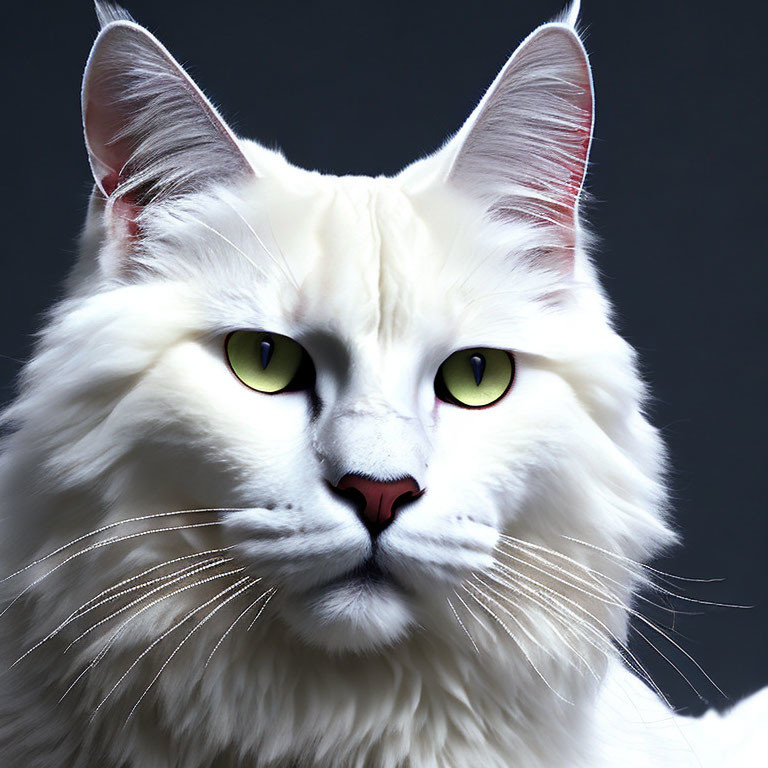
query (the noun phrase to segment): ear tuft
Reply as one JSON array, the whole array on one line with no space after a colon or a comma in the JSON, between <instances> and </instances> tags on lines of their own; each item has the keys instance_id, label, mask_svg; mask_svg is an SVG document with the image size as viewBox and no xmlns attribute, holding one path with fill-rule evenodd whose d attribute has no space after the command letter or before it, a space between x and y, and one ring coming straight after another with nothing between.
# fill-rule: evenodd
<instances>
[{"instance_id":1,"label":"ear tuft","mask_svg":"<svg viewBox=\"0 0 768 768\"><path fill-rule=\"evenodd\" d=\"M581 4L580 0L572 0L571 4L562 11L554 21L565 25L576 31L579 18Z\"/></svg>"},{"instance_id":2,"label":"ear tuft","mask_svg":"<svg viewBox=\"0 0 768 768\"><path fill-rule=\"evenodd\" d=\"M95 0L95 10L101 29L114 22L119 21L134 21L131 15L119 5L101 0Z\"/></svg>"}]
</instances>

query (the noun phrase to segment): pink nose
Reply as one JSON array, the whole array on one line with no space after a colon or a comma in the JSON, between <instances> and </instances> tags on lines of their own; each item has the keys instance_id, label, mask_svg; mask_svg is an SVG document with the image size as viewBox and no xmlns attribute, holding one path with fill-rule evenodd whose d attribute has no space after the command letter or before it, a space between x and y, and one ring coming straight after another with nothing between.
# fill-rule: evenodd
<instances>
[{"instance_id":1,"label":"pink nose","mask_svg":"<svg viewBox=\"0 0 768 768\"><path fill-rule=\"evenodd\" d=\"M344 496L350 498L357 503L359 516L373 537L377 535L393 521L398 509L405 504L417 498L424 493L414 478L409 476L397 481L378 481L354 474L347 474L335 485L335 490Z\"/></svg>"}]
</instances>

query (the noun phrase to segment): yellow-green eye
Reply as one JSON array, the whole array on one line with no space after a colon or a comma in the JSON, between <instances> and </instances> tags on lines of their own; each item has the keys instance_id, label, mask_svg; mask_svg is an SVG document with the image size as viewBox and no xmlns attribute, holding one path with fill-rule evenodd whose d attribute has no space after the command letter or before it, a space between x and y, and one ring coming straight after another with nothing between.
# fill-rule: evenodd
<instances>
[{"instance_id":1,"label":"yellow-green eye","mask_svg":"<svg viewBox=\"0 0 768 768\"><path fill-rule=\"evenodd\" d=\"M308 355L297 342L285 336L267 332L242 330L231 333L227 338L225 343L227 360L232 370L239 380L250 388L265 393L274 394L289 390L293 391L311 387L314 370Z\"/></svg>"},{"instance_id":2,"label":"yellow-green eye","mask_svg":"<svg viewBox=\"0 0 768 768\"><path fill-rule=\"evenodd\" d=\"M447 402L467 407L478 408L494 404L506 394L512 384L515 370L514 359L508 351L490 348L472 348L457 351L448 357L439 368L435 381L435 391L438 397Z\"/></svg>"}]
</instances>

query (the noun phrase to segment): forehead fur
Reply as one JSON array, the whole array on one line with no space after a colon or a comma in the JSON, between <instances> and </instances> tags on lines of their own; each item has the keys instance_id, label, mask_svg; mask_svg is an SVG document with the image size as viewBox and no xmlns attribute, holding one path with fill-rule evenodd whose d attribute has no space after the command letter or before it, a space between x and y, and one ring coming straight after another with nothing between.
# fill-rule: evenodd
<instances>
[{"instance_id":1,"label":"forehead fur","mask_svg":"<svg viewBox=\"0 0 768 768\"><path fill-rule=\"evenodd\" d=\"M218 309L210 308L209 321L237 327L265 328L290 335L321 330L345 339L365 339L384 346L420 340L439 343L441 335L456 346L487 345L544 352L553 340L546 327L572 313L574 296L580 293L600 295L581 264L572 272L562 270L546 258L550 244L545 230L520 222L488 222L483 207L441 184L429 183L410 170L394 178L338 177L300 170L254 144L243 143L262 175L239 186L177 201L151 213L145 224L146 242L138 261L155 273L195 288L203 301L215 298Z\"/></svg>"}]
</instances>

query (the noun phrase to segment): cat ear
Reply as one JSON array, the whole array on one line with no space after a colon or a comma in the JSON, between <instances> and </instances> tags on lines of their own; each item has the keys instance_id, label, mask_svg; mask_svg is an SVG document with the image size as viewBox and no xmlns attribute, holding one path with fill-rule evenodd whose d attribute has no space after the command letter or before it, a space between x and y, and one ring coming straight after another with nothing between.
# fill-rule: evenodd
<instances>
[{"instance_id":1,"label":"cat ear","mask_svg":"<svg viewBox=\"0 0 768 768\"><path fill-rule=\"evenodd\" d=\"M86 65L82 90L82 104L85 141L95 182L103 194L113 203L133 211L154 201L195 191L210 183L255 174L241 151L234 135L202 92L159 41L124 12L108 4L97 3L97 10L102 26Z\"/></svg>"},{"instance_id":2,"label":"cat ear","mask_svg":"<svg viewBox=\"0 0 768 768\"><path fill-rule=\"evenodd\" d=\"M574 29L578 8L575 3L561 21L543 25L533 32L516 50L466 123L452 141L453 157L448 173L448 180L486 203L493 219L521 219L552 230L556 245L572 248L575 242L578 201L584 179L593 126L593 94L591 74L586 52Z\"/></svg>"}]
</instances>

